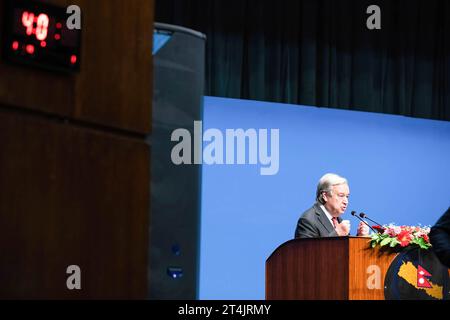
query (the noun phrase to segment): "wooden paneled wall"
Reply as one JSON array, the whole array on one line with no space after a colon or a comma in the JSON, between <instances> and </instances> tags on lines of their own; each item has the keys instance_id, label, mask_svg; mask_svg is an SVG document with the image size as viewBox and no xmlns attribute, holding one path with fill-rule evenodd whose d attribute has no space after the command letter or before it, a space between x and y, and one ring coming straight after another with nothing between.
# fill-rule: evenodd
<instances>
[{"instance_id":1,"label":"wooden paneled wall","mask_svg":"<svg viewBox=\"0 0 450 320\"><path fill-rule=\"evenodd\" d=\"M153 7L153 0L135 0L131 1L121 0L46 0L45 2L66 6L73 4L79 5L82 11L82 38L81 73L71 76L7 65L0 61L0 102L12 106L51 113L89 122L128 130L145 134L150 130L151 120L152 76L151 51L152 47Z\"/></svg>"},{"instance_id":2,"label":"wooden paneled wall","mask_svg":"<svg viewBox=\"0 0 450 320\"><path fill-rule=\"evenodd\" d=\"M77 3L83 12L81 70L78 74L68 75L7 64L0 58L0 255L0 298L38 299L55 298L71 299L126 298L145 298L147 293L147 281L150 180L150 147L144 142L151 128L153 0L47 0L47 2L64 6ZM81 290L69 290L66 285L66 267L77 264L81 269Z\"/></svg>"}]
</instances>

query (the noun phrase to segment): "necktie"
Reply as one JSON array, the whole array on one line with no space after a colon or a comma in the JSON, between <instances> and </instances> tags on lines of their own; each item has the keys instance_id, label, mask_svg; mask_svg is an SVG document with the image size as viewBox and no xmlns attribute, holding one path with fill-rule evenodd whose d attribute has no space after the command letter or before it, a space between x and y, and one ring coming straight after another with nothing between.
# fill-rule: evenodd
<instances>
[{"instance_id":1,"label":"necktie","mask_svg":"<svg viewBox=\"0 0 450 320\"><path fill-rule=\"evenodd\" d=\"M338 223L337 218L336 217L332 217L332 220L334 228L336 229L336 227Z\"/></svg>"}]
</instances>

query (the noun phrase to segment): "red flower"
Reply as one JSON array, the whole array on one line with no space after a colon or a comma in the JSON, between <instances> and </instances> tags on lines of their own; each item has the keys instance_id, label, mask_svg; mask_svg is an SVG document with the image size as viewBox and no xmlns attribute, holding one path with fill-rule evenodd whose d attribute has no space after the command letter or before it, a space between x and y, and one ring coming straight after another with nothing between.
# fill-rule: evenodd
<instances>
[{"instance_id":1,"label":"red flower","mask_svg":"<svg viewBox=\"0 0 450 320\"><path fill-rule=\"evenodd\" d=\"M376 225L374 225L373 228L374 229L379 233L381 234L384 233L385 229L384 227Z\"/></svg>"},{"instance_id":2,"label":"red flower","mask_svg":"<svg viewBox=\"0 0 450 320\"><path fill-rule=\"evenodd\" d=\"M429 240L429 238L427 234L423 234L422 237L427 243L431 242Z\"/></svg>"},{"instance_id":3,"label":"red flower","mask_svg":"<svg viewBox=\"0 0 450 320\"><path fill-rule=\"evenodd\" d=\"M404 247L408 246L410 242L411 238L412 240L412 235L406 230L402 230L397 236L397 240L399 241L401 246Z\"/></svg>"}]
</instances>

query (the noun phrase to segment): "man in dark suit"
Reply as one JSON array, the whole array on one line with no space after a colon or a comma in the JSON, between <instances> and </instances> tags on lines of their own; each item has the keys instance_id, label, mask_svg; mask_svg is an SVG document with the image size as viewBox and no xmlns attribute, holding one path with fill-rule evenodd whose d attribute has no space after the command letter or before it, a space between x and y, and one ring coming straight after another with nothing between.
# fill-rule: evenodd
<instances>
[{"instance_id":1,"label":"man in dark suit","mask_svg":"<svg viewBox=\"0 0 450 320\"><path fill-rule=\"evenodd\" d=\"M347 236L350 232L350 222L347 220L342 220L341 216L347 209L350 191L348 184L346 179L336 174L328 173L323 176L319 181L316 193L316 202L313 207L304 212L298 221L295 233L296 238L334 237L341 236ZM360 221L357 235L364 236L369 234L369 227Z\"/></svg>"},{"instance_id":2,"label":"man in dark suit","mask_svg":"<svg viewBox=\"0 0 450 320\"><path fill-rule=\"evenodd\" d=\"M443 215L431 229L430 236L430 241L433 247L432 247L441 262L450 269L450 206Z\"/></svg>"}]
</instances>

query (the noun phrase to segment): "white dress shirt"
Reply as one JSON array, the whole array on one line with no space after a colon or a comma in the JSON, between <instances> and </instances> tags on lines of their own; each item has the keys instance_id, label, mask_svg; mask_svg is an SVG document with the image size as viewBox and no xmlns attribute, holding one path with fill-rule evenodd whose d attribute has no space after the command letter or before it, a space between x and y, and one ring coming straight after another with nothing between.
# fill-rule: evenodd
<instances>
[{"instance_id":1,"label":"white dress shirt","mask_svg":"<svg viewBox=\"0 0 450 320\"><path fill-rule=\"evenodd\" d=\"M334 224L332 220L333 216L327 211L324 205L320 205L320 207L325 213L332 226L334 227Z\"/></svg>"}]
</instances>

